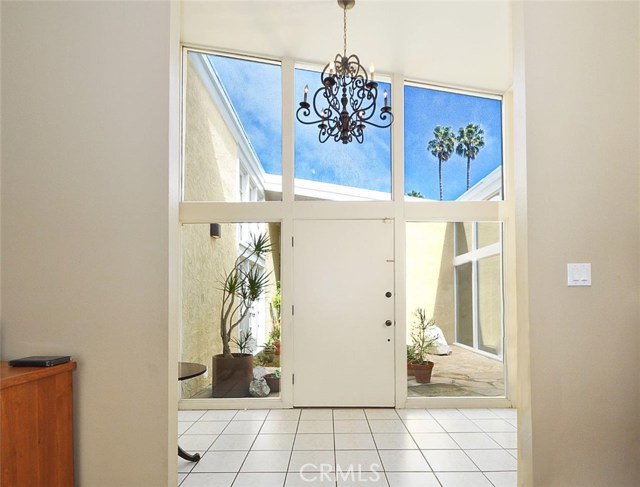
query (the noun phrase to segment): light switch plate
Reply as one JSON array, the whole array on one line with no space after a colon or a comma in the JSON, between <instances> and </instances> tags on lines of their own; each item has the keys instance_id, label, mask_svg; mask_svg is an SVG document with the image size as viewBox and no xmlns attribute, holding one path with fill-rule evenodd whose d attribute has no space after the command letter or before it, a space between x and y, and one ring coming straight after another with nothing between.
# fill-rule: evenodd
<instances>
[{"instance_id":1,"label":"light switch plate","mask_svg":"<svg viewBox=\"0 0 640 487\"><path fill-rule=\"evenodd\" d=\"M567 263L567 268L568 286L591 286L591 263Z\"/></svg>"}]
</instances>

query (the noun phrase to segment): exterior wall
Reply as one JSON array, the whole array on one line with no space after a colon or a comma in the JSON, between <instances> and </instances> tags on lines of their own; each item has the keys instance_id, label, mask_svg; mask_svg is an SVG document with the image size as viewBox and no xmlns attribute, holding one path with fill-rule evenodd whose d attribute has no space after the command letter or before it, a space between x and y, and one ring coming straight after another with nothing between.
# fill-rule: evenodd
<instances>
[{"instance_id":1,"label":"exterior wall","mask_svg":"<svg viewBox=\"0 0 640 487\"><path fill-rule=\"evenodd\" d=\"M411 344L411 326L415 319L413 314L416 308L425 308L427 318L433 317L436 323L442 330L448 343L453 343L455 336L455 318L453 276L453 224L447 223L425 222L426 223L410 222L407 226L407 258L409 264L406 269L407 281L407 343Z\"/></svg>"},{"instance_id":2,"label":"exterior wall","mask_svg":"<svg viewBox=\"0 0 640 487\"><path fill-rule=\"evenodd\" d=\"M520 56L514 91L516 106L516 162L517 218L520 223L518 250L518 306L520 327L519 348L519 484L527 486L634 486L640 484L640 382L637 375L640 365L639 258L640 238L639 223L640 99L639 95L640 15L638 2L522 2L516 20L516 52ZM566 263L592 262L592 287L566 287Z\"/></svg>"},{"instance_id":3,"label":"exterior wall","mask_svg":"<svg viewBox=\"0 0 640 487\"><path fill-rule=\"evenodd\" d=\"M2 189L2 360L30 355L69 354L79 363L74 378L74 423L76 484L83 487L166 486L176 484L176 337L171 334L178 262L174 250L177 232L179 132L176 122L179 116L179 23L171 1L149 2L2 2Z\"/></svg>"},{"instance_id":4,"label":"exterior wall","mask_svg":"<svg viewBox=\"0 0 640 487\"><path fill-rule=\"evenodd\" d=\"M222 225L222 238L211 239L208 224L182 225L182 246L183 250L181 352L181 361L203 363L211 370L212 356L222 351L219 322L220 310L219 277L226 275L237 255L238 243L236 225ZM238 201L239 181L237 144L205 87L189 61L187 71L185 120L184 189L185 199L199 201ZM211 384L211 377L207 374L181 383L183 397L189 397Z\"/></svg>"}]
</instances>

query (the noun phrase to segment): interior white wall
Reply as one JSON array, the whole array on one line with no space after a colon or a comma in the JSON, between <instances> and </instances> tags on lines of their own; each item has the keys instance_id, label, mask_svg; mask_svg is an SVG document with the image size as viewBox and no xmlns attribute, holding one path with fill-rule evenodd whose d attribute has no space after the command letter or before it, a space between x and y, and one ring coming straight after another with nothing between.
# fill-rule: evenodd
<instances>
[{"instance_id":1,"label":"interior white wall","mask_svg":"<svg viewBox=\"0 0 640 487\"><path fill-rule=\"evenodd\" d=\"M521 374L522 387L531 387L520 398L520 484L542 486L632 486L640 482L640 383L637 370L640 364L638 281L639 259L638 177L639 151L639 4L635 2L525 2L522 6L521 46L525 65L516 69L514 92L527 112L514 122L526 134L526 141L516 136L516 164L525 164L515 176L526 179L526 200L518 199L518 216L526 225L526 242L520 245L518 273L528 272L518 302L528 313L530 356L521 355L519 365L531 365L529 384ZM567 288L566 264L570 262L592 262L593 286L584 288ZM532 425L525 424L530 413Z\"/></svg>"},{"instance_id":2,"label":"interior white wall","mask_svg":"<svg viewBox=\"0 0 640 487\"><path fill-rule=\"evenodd\" d=\"M170 185L178 185L169 179L171 157L177 153L170 132L170 104L179 95L170 75L180 73L171 55L176 53L177 36L171 37L171 1L155 2L2 2L2 360L33 354L71 354L79 363L75 378L75 424L76 484L87 486L150 486L175 485L176 457L175 450L176 356L171 357L169 334L170 273L177 279L170 263L170 215L177 213L169 204ZM173 20L174 33L180 28Z\"/></svg>"}]
</instances>

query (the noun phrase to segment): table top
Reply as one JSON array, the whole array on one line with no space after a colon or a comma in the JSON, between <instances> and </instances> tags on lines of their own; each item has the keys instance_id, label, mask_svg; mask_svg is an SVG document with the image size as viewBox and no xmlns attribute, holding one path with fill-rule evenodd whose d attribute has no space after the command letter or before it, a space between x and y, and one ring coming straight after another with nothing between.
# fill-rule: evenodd
<instances>
[{"instance_id":1,"label":"table top","mask_svg":"<svg viewBox=\"0 0 640 487\"><path fill-rule=\"evenodd\" d=\"M73 371L77 367L77 363L73 361L58 365L47 367L11 367L6 360L0 363L0 388L3 389L57 374Z\"/></svg>"},{"instance_id":2,"label":"table top","mask_svg":"<svg viewBox=\"0 0 640 487\"><path fill-rule=\"evenodd\" d=\"M187 362L178 362L178 380L180 381L196 377L203 374L207 371L207 367L203 364Z\"/></svg>"}]
</instances>

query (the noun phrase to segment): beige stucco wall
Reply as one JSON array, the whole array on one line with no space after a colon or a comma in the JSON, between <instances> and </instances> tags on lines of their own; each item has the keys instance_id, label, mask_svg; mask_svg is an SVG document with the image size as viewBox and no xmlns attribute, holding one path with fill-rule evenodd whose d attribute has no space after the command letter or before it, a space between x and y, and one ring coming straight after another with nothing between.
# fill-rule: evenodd
<instances>
[{"instance_id":1,"label":"beige stucco wall","mask_svg":"<svg viewBox=\"0 0 640 487\"><path fill-rule=\"evenodd\" d=\"M229 271L238 253L238 224L221 224L221 239L214 239L210 237L208 224L182 225L182 290L181 360L206 364L211 371L212 356L222 352L219 322L221 301L220 282ZM189 60L187 67L185 128L185 199L199 201L239 201L239 179L238 144L205 86ZM280 224L269 224L264 227L269 233L273 248L277 250L266 256L266 271L272 274L271 284L266 289L262 312L269 329L269 302L275 294L279 272ZM181 383L183 397L189 397L211 384L211 375L205 375Z\"/></svg>"},{"instance_id":2,"label":"beige stucco wall","mask_svg":"<svg viewBox=\"0 0 640 487\"><path fill-rule=\"evenodd\" d=\"M406 229L407 253L407 267L406 271L407 281L407 343L411 343L411 327L415 319L413 314L416 308L424 308L428 319L433 317L437 324L442 330L448 343L453 343L455 336L455 327L453 273L453 224L449 223L427 222L409 222Z\"/></svg>"}]
</instances>

